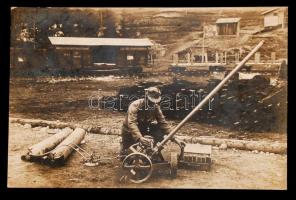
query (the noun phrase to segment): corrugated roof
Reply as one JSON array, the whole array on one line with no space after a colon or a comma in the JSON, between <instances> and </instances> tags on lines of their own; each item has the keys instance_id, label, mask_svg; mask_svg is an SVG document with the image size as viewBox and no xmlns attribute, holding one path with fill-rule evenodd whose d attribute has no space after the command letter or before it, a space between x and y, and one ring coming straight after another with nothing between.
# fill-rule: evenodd
<instances>
[{"instance_id":1,"label":"corrugated roof","mask_svg":"<svg viewBox=\"0 0 296 200\"><path fill-rule=\"evenodd\" d=\"M215 22L218 23L236 23L240 21L240 18L220 18Z\"/></svg>"},{"instance_id":2,"label":"corrugated roof","mask_svg":"<svg viewBox=\"0 0 296 200\"><path fill-rule=\"evenodd\" d=\"M49 37L49 39L52 45L57 45L78 46L131 46L136 47L151 46L154 44L147 38L140 39L130 38L95 38L75 37Z\"/></svg>"}]
</instances>

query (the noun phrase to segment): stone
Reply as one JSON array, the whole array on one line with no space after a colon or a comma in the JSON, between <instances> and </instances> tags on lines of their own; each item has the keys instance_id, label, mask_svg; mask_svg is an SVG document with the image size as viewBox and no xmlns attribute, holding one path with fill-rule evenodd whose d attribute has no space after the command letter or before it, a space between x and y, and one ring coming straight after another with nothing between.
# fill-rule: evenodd
<instances>
[{"instance_id":1,"label":"stone","mask_svg":"<svg viewBox=\"0 0 296 200\"><path fill-rule=\"evenodd\" d=\"M31 125L32 124L25 124L24 127L25 129L29 129L32 128Z\"/></svg>"},{"instance_id":2,"label":"stone","mask_svg":"<svg viewBox=\"0 0 296 200\"><path fill-rule=\"evenodd\" d=\"M219 147L219 149L224 150L228 149L227 148L227 144L226 143L222 143Z\"/></svg>"},{"instance_id":3,"label":"stone","mask_svg":"<svg viewBox=\"0 0 296 200\"><path fill-rule=\"evenodd\" d=\"M219 147L215 146L213 146L212 149L215 150L219 150Z\"/></svg>"},{"instance_id":4,"label":"stone","mask_svg":"<svg viewBox=\"0 0 296 200\"><path fill-rule=\"evenodd\" d=\"M35 127L31 129L35 131L40 131L41 127L37 126L39 127Z\"/></svg>"}]
</instances>

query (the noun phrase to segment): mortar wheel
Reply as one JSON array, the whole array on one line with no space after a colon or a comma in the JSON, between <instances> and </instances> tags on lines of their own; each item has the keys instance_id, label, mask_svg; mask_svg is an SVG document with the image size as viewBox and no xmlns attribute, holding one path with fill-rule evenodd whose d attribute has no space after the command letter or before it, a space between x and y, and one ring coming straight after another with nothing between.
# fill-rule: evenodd
<instances>
[{"instance_id":1,"label":"mortar wheel","mask_svg":"<svg viewBox=\"0 0 296 200\"><path fill-rule=\"evenodd\" d=\"M174 152L171 153L170 166L170 172L171 178L175 178L177 177L178 161L178 154Z\"/></svg>"},{"instance_id":2,"label":"mortar wheel","mask_svg":"<svg viewBox=\"0 0 296 200\"><path fill-rule=\"evenodd\" d=\"M139 153L131 153L133 154L129 154L123 161L122 168L125 175L127 179L128 180L134 183L141 183L147 180L148 180L152 173L152 163L149 157L148 158L145 154Z\"/></svg>"}]
</instances>

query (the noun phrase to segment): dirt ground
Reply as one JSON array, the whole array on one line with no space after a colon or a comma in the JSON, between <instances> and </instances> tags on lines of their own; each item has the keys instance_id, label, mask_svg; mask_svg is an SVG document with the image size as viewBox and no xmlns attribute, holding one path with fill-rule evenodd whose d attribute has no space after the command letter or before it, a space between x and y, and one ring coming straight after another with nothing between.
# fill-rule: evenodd
<instances>
[{"instance_id":1,"label":"dirt ground","mask_svg":"<svg viewBox=\"0 0 296 200\"><path fill-rule=\"evenodd\" d=\"M22 161L20 157L28 147L51 135L41 132L38 128L28 129L21 125L12 123L9 127L8 175L8 187L51 188L59 187L64 188L146 188L201 188L246 189L287 189L287 156L283 155L259 153L257 154L249 151L231 150L233 149L223 150L213 149L213 156L214 164L209 172L179 169L178 174L176 179L172 179L164 173L155 175L147 182L141 184L119 183L120 160L106 160L98 166L92 167L88 167L82 164L82 157L77 153L73 153L66 164L60 167L51 167L36 163ZM86 137L86 143L81 146L89 152L93 152L97 155L103 157L114 157L118 154L120 137L94 134L88 134ZM168 152L164 152L165 157Z\"/></svg>"},{"instance_id":2,"label":"dirt ground","mask_svg":"<svg viewBox=\"0 0 296 200\"><path fill-rule=\"evenodd\" d=\"M125 112L111 111L100 109L91 109L89 106L89 99L93 96L97 97L108 96L112 96L116 95L120 88L130 86L138 82L152 82L171 83L174 77L168 76L136 77L128 77L107 76L103 77L49 77L27 78L18 78L12 77L10 81L9 104L9 117L15 117L48 120L77 123L84 125L108 127L109 128L120 129L125 116ZM178 133L193 136L213 136L225 138L234 138L254 140L258 139L263 140L285 142L287 141L286 133L266 132L248 132L230 129L226 126L216 126L212 124L204 123L188 122ZM181 77L182 79L193 82L206 83L209 77L197 76L191 77ZM173 126L177 125L180 120L172 120L168 119L169 123Z\"/></svg>"},{"instance_id":3,"label":"dirt ground","mask_svg":"<svg viewBox=\"0 0 296 200\"><path fill-rule=\"evenodd\" d=\"M65 166L54 168L36 163L24 162L20 158L27 148L50 136L49 134L41 131L39 127L27 129L18 124L9 124L8 176L8 187L42 187L100 188L104 187L113 188L136 188L140 187L155 188L219 188L242 189L287 189L287 155L278 155L228 149L224 150L213 149L214 164L210 172L196 171L179 169L177 178L172 180L165 174L156 174L147 182L140 185L127 183L122 183L118 181L120 177L119 171L121 162L117 160L107 161L96 167L88 167L81 164L82 158L78 153L74 153L67 162ZM11 78L10 87L9 116L25 118L50 120L100 126L117 129L121 127L125 113L116 111L93 110L88 107L89 97L93 95L115 95L120 88L133 84L139 81L159 81L165 83L171 82L174 77L162 76L145 78L133 77L120 77L106 76L108 77L60 78ZM270 133L242 132L208 124L189 122L177 134L193 136L214 136L220 138L231 138L277 142L287 142L286 133ZM86 143L81 147L102 157L113 157L118 154L120 137L94 134L87 134ZM187 77L193 81L206 81L205 77ZM168 120L173 126L178 124L179 120Z\"/></svg>"}]
</instances>

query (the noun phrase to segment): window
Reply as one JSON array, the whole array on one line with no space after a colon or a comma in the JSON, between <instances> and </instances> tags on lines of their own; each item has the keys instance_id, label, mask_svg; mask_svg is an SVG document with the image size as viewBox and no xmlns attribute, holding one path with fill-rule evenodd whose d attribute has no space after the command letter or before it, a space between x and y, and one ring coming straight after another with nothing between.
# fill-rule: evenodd
<instances>
[{"instance_id":1,"label":"window","mask_svg":"<svg viewBox=\"0 0 296 200\"><path fill-rule=\"evenodd\" d=\"M134 60L134 56L130 54L127 55L127 60L130 61L130 60Z\"/></svg>"},{"instance_id":2,"label":"window","mask_svg":"<svg viewBox=\"0 0 296 200\"><path fill-rule=\"evenodd\" d=\"M70 53L68 52L66 52L62 54L66 57L70 57Z\"/></svg>"}]
</instances>

